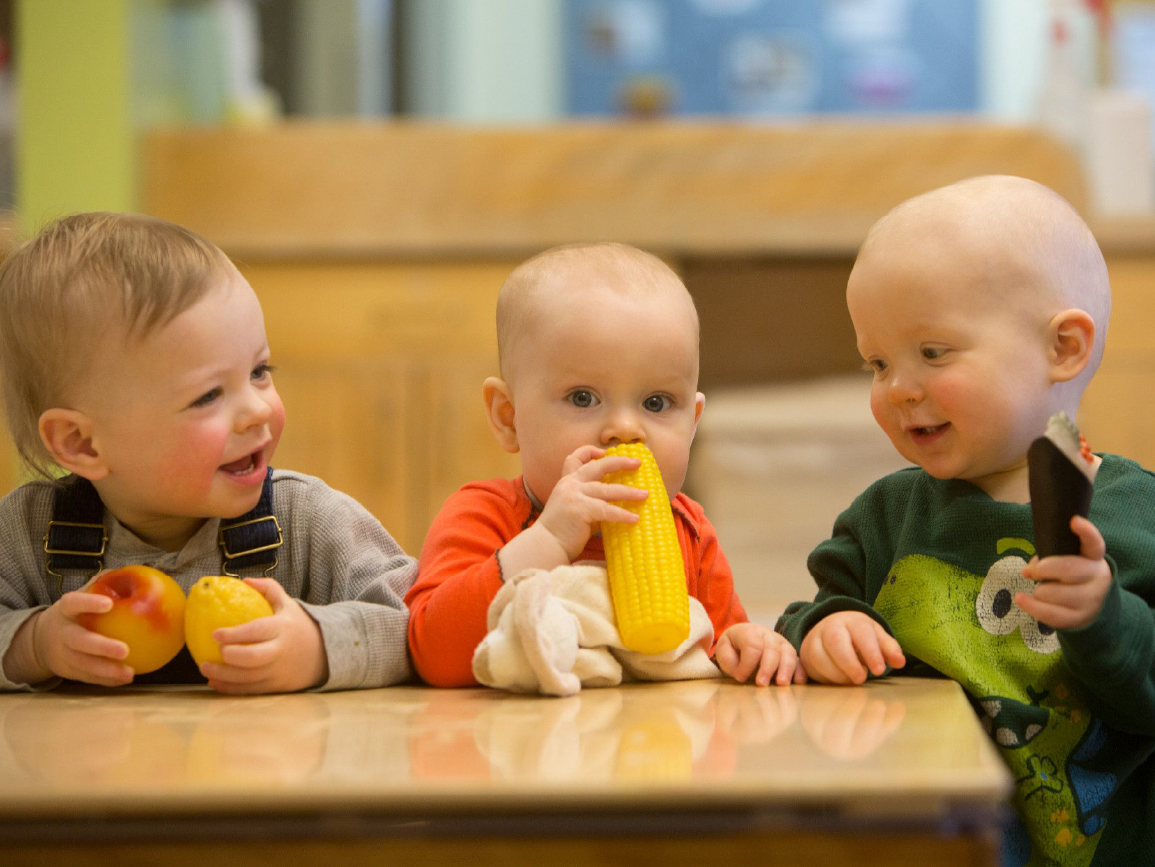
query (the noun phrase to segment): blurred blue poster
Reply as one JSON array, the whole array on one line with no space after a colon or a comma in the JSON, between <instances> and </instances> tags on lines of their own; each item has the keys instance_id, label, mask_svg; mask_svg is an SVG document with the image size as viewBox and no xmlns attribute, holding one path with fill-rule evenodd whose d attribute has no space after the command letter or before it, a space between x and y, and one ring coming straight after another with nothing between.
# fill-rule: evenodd
<instances>
[{"instance_id":1,"label":"blurred blue poster","mask_svg":"<svg viewBox=\"0 0 1155 867\"><path fill-rule=\"evenodd\" d=\"M706 114L749 116L815 113L973 112L978 106L978 0L565 0L567 110L573 115L683 115Z\"/></svg>"},{"instance_id":2,"label":"blurred blue poster","mask_svg":"<svg viewBox=\"0 0 1155 867\"><path fill-rule=\"evenodd\" d=\"M1132 8L1121 6L1115 11L1114 76L1118 87L1145 96L1149 106L1155 109L1155 9L1140 7ZM1155 110L1152 111L1151 143L1155 151Z\"/></svg>"}]
</instances>

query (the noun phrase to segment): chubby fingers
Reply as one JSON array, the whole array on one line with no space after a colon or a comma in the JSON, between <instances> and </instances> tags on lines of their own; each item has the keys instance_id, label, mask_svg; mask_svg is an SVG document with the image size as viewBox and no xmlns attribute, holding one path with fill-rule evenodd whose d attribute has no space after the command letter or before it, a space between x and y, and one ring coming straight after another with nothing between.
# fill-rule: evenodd
<instances>
[{"instance_id":1,"label":"chubby fingers","mask_svg":"<svg viewBox=\"0 0 1155 867\"><path fill-rule=\"evenodd\" d=\"M879 677L885 673L887 665L896 668L905 665L905 658L897 641L879 624L864 613L857 616L841 618L833 623L819 624L803 642L803 662L807 671L818 679L831 683L864 683L869 673Z\"/></svg>"},{"instance_id":2,"label":"chubby fingers","mask_svg":"<svg viewBox=\"0 0 1155 867\"><path fill-rule=\"evenodd\" d=\"M582 481L599 481L607 474L620 471L637 469L640 465L640 460L622 455L616 455L606 456L603 450L595 449L601 454L575 466L567 471L570 460L583 450L579 448L567 461L563 468L563 475L571 475Z\"/></svg>"},{"instance_id":3,"label":"chubby fingers","mask_svg":"<svg viewBox=\"0 0 1155 867\"><path fill-rule=\"evenodd\" d=\"M776 685L783 686L805 682L805 671L799 661L797 653L791 644L783 639L766 645L763 651L755 680L758 685L768 685L773 681Z\"/></svg>"},{"instance_id":4,"label":"chubby fingers","mask_svg":"<svg viewBox=\"0 0 1155 867\"><path fill-rule=\"evenodd\" d=\"M215 630L213 636L220 643L222 663L205 662L199 667L203 675L208 678L210 687L223 692L239 693L268 691L272 667L279 656L281 631L277 622L278 616L260 618L238 626Z\"/></svg>"},{"instance_id":5,"label":"chubby fingers","mask_svg":"<svg viewBox=\"0 0 1155 867\"><path fill-rule=\"evenodd\" d=\"M562 474L567 475L574 472L584 465L605 455L605 450L599 447L591 445L585 445L580 447L567 456L563 463Z\"/></svg>"},{"instance_id":6,"label":"chubby fingers","mask_svg":"<svg viewBox=\"0 0 1155 867\"><path fill-rule=\"evenodd\" d=\"M135 672L121 661L127 657L129 650L124 642L95 633L72 621L65 621L60 630L58 638L63 652L58 664L51 666L55 674L84 682L108 686L124 685L132 681Z\"/></svg>"},{"instance_id":7,"label":"chubby fingers","mask_svg":"<svg viewBox=\"0 0 1155 867\"><path fill-rule=\"evenodd\" d=\"M588 482L581 492L594 502L590 516L595 520L622 523L636 523L639 519L639 515L622 506L617 505L615 501L640 501L648 498L648 491L620 484L608 484L600 482Z\"/></svg>"},{"instance_id":8,"label":"chubby fingers","mask_svg":"<svg viewBox=\"0 0 1155 867\"><path fill-rule=\"evenodd\" d=\"M280 611L291 598L280 583L274 579L266 578L244 578L244 582L260 593L270 604L275 614Z\"/></svg>"},{"instance_id":9,"label":"chubby fingers","mask_svg":"<svg viewBox=\"0 0 1155 867\"><path fill-rule=\"evenodd\" d=\"M573 514L584 522L609 521L634 524L639 516L613 501L641 501L648 497L647 491L631 486L603 481L605 474L622 469L636 468L640 461L622 456L597 458L560 479L549 496L545 512L552 514Z\"/></svg>"},{"instance_id":10,"label":"chubby fingers","mask_svg":"<svg viewBox=\"0 0 1155 867\"><path fill-rule=\"evenodd\" d=\"M717 649L715 655L721 669L738 682L745 683L758 667L761 660L763 651L761 642L752 640L735 640L739 636L724 633L723 638L728 649L725 659L725 665ZM720 640L719 649L724 644Z\"/></svg>"},{"instance_id":11,"label":"chubby fingers","mask_svg":"<svg viewBox=\"0 0 1155 867\"><path fill-rule=\"evenodd\" d=\"M82 614L99 614L109 612L113 606L112 598L103 594L78 591L70 591L62 595L56 604L58 612L64 617L70 620L74 620Z\"/></svg>"},{"instance_id":12,"label":"chubby fingers","mask_svg":"<svg viewBox=\"0 0 1155 867\"><path fill-rule=\"evenodd\" d=\"M1080 540L1081 556L1093 560L1100 560L1104 558L1106 553L1106 544L1100 532L1094 524L1084 516L1075 515L1070 522L1070 528Z\"/></svg>"},{"instance_id":13,"label":"chubby fingers","mask_svg":"<svg viewBox=\"0 0 1155 867\"><path fill-rule=\"evenodd\" d=\"M111 686L123 685L133 680L133 671L121 661L128 656L129 649L124 642L92 632L77 620L85 615L104 613L112 608L112 599L104 595L73 591L65 594L51 607L35 615L36 620L32 624L32 650L39 663L53 674L89 683Z\"/></svg>"},{"instance_id":14,"label":"chubby fingers","mask_svg":"<svg viewBox=\"0 0 1155 867\"><path fill-rule=\"evenodd\" d=\"M722 672L738 680L736 673L740 660L740 652L732 644L729 629L720 638L715 648L714 658L716 663Z\"/></svg>"},{"instance_id":15,"label":"chubby fingers","mask_svg":"<svg viewBox=\"0 0 1155 867\"><path fill-rule=\"evenodd\" d=\"M894 669L905 667L905 656L898 641L880 625L876 623L874 625L885 664ZM882 671L872 672L878 674L885 673L885 666Z\"/></svg>"},{"instance_id":16,"label":"chubby fingers","mask_svg":"<svg viewBox=\"0 0 1155 867\"><path fill-rule=\"evenodd\" d=\"M1014 597L1015 604L1036 620L1055 629L1071 629L1088 625L1098 616L1111 585L1112 577L1106 561L1087 561L1080 558L1068 558L1084 563L1093 562L1095 568L1076 577L1067 574L1064 578L1043 579L1040 574L1032 593L1019 593Z\"/></svg>"},{"instance_id":17,"label":"chubby fingers","mask_svg":"<svg viewBox=\"0 0 1155 867\"><path fill-rule=\"evenodd\" d=\"M715 660L723 672L739 682L745 682L753 675L755 684L766 686L773 682L779 685L788 685L792 682L805 683L805 671L799 663L796 651L785 639L767 628L754 624L744 623L730 627L722 636L715 650Z\"/></svg>"},{"instance_id":18,"label":"chubby fingers","mask_svg":"<svg viewBox=\"0 0 1155 867\"><path fill-rule=\"evenodd\" d=\"M848 627L843 624L837 628L827 628L808 646L804 648L808 653L804 659L807 670L827 682L836 684L861 683L865 681L867 672L860 660Z\"/></svg>"},{"instance_id":19,"label":"chubby fingers","mask_svg":"<svg viewBox=\"0 0 1155 867\"><path fill-rule=\"evenodd\" d=\"M128 645L119 640L104 636L83 627L75 623L66 623L62 628L60 634L60 640L65 647L77 653L117 660L121 660L127 657L129 650Z\"/></svg>"},{"instance_id":20,"label":"chubby fingers","mask_svg":"<svg viewBox=\"0 0 1155 867\"><path fill-rule=\"evenodd\" d=\"M640 460L622 455L607 456L605 450L597 446L587 445L578 448L563 461L562 475L578 475L584 480L599 480L608 473L636 469L640 466Z\"/></svg>"},{"instance_id":21,"label":"chubby fingers","mask_svg":"<svg viewBox=\"0 0 1155 867\"><path fill-rule=\"evenodd\" d=\"M605 476L612 473L637 469L641 465L638 459L616 455L600 458L584 465L572 474L575 478L589 485L596 485L599 490L604 491L604 499L632 499L641 500L646 498L647 493L644 489L622 484L602 482Z\"/></svg>"},{"instance_id":22,"label":"chubby fingers","mask_svg":"<svg viewBox=\"0 0 1155 867\"><path fill-rule=\"evenodd\" d=\"M879 676L885 674L887 666L898 668L905 666L905 657L897 640L875 621L870 618L869 622L856 627L853 633L860 657L872 675Z\"/></svg>"},{"instance_id":23,"label":"chubby fingers","mask_svg":"<svg viewBox=\"0 0 1155 867\"><path fill-rule=\"evenodd\" d=\"M261 617L236 626L219 628L213 631L213 637L221 647L222 657L227 659L226 654L231 651L238 651L244 647L273 641L283 633L283 626L280 615L275 614L270 617Z\"/></svg>"},{"instance_id":24,"label":"chubby fingers","mask_svg":"<svg viewBox=\"0 0 1155 867\"><path fill-rule=\"evenodd\" d=\"M1070 523L1072 531L1079 537L1081 550L1079 555L1060 555L1033 559L1022 571L1023 576L1036 583L1031 593L1015 594L1015 604L1032 617L1055 629L1077 628L1088 625L1098 616L1113 581L1111 570L1105 558L1105 543L1097 528L1086 518L1075 516Z\"/></svg>"}]
</instances>

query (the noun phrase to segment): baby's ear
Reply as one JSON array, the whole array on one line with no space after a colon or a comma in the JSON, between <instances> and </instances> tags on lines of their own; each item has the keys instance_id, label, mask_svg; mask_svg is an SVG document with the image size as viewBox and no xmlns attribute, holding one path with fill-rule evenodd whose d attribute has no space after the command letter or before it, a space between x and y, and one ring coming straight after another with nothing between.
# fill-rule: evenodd
<instances>
[{"instance_id":1,"label":"baby's ear","mask_svg":"<svg viewBox=\"0 0 1155 867\"><path fill-rule=\"evenodd\" d=\"M514 406L511 392L507 383L502 379L495 377L488 377L483 384L483 396L489 425L498 442L504 450L510 453L517 453L520 449L516 430Z\"/></svg>"},{"instance_id":2,"label":"baby's ear","mask_svg":"<svg viewBox=\"0 0 1155 867\"><path fill-rule=\"evenodd\" d=\"M1063 311L1053 317L1048 328L1048 349L1053 382L1066 382L1074 379L1085 370L1091 359L1096 336L1096 328L1093 318L1084 310L1074 308Z\"/></svg>"},{"instance_id":3,"label":"baby's ear","mask_svg":"<svg viewBox=\"0 0 1155 867\"><path fill-rule=\"evenodd\" d=\"M706 399L704 394L698 391L695 396L694 427L694 435L696 435L697 428L701 418L702 413L704 409Z\"/></svg>"},{"instance_id":4,"label":"baby's ear","mask_svg":"<svg viewBox=\"0 0 1155 867\"><path fill-rule=\"evenodd\" d=\"M51 408L40 415L38 426L41 440L54 461L65 470L90 480L99 480L108 475L107 467L93 444L91 419L82 412L60 408Z\"/></svg>"}]
</instances>

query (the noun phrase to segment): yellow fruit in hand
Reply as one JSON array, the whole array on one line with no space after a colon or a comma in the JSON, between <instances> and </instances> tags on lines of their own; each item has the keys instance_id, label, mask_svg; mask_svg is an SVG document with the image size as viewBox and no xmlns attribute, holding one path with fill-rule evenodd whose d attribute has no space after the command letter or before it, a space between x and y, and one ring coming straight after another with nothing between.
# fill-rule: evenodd
<instances>
[{"instance_id":1,"label":"yellow fruit in hand","mask_svg":"<svg viewBox=\"0 0 1155 867\"><path fill-rule=\"evenodd\" d=\"M207 662L221 663L221 648L212 633L217 629L240 625L261 617L271 616L273 611L268 601L257 591L239 579L226 576L204 576L190 589L185 609L185 641L192 656L198 665Z\"/></svg>"}]
</instances>

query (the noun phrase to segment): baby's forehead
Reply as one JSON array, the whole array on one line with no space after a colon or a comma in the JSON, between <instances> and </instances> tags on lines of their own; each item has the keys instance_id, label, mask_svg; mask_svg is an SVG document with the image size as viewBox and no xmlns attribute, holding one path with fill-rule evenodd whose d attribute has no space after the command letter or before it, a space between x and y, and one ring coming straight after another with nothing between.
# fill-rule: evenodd
<instances>
[{"instance_id":1,"label":"baby's forehead","mask_svg":"<svg viewBox=\"0 0 1155 867\"><path fill-rule=\"evenodd\" d=\"M890 212L872 228L862 250L863 263L896 262L903 258L949 277L971 295L984 291L1002 305L1014 300L1045 310L1070 306L1085 308L1102 328L1110 312L1110 288L1103 257L1086 223L1062 197L1042 185L1022 178L992 177L966 181L910 199Z\"/></svg>"},{"instance_id":2,"label":"baby's forehead","mask_svg":"<svg viewBox=\"0 0 1155 867\"><path fill-rule=\"evenodd\" d=\"M648 262L633 263L591 257L568 259L555 268L540 272L505 297L500 314L509 337L523 338L540 332L559 320L587 320L594 322L612 310L618 315L645 316L653 310L676 311L697 331L697 315L692 299L679 278L663 264L661 268L651 267Z\"/></svg>"}]
</instances>

